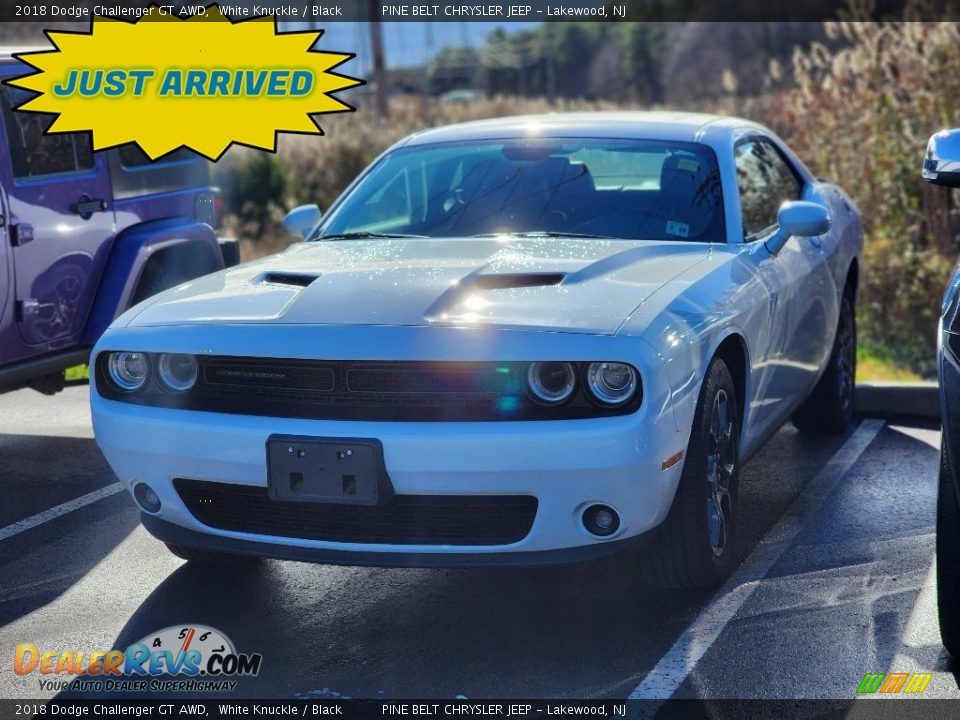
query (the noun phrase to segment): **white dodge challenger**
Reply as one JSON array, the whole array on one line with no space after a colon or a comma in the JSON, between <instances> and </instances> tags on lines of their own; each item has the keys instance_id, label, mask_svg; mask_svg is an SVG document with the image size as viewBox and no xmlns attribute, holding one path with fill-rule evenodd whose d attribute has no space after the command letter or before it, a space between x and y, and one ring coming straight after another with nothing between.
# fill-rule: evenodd
<instances>
[{"instance_id":1,"label":"white dodge challenger","mask_svg":"<svg viewBox=\"0 0 960 720\"><path fill-rule=\"evenodd\" d=\"M438 128L405 138L372 163L322 217L315 205L297 208L286 221L306 239L282 253L181 285L134 307L115 321L93 350L91 393L96 440L141 509L144 526L184 559L209 562L265 557L360 565L437 566L536 565L587 559L630 547L652 582L675 587L715 586L731 571L737 528L740 466L789 418L804 432L843 432L851 419L856 340L854 318L861 240L859 211L839 187L814 177L782 141L762 126L736 118L666 113L585 113L499 119Z\"/></svg>"}]
</instances>

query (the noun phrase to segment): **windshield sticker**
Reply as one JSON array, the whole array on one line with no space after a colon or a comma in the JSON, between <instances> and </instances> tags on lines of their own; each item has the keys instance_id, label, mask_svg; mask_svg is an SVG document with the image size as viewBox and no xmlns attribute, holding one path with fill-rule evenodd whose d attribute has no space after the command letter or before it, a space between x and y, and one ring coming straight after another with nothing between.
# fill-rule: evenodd
<instances>
[{"instance_id":1,"label":"windshield sticker","mask_svg":"<svg viewBox=\"0 0 960 720\"><path fill-rule=\"evenodd\" d=\"M689 224L673 221L668 221L666 224L666 234L677 237L687 238L689 235Z\"/></svg>"}]
</instances>

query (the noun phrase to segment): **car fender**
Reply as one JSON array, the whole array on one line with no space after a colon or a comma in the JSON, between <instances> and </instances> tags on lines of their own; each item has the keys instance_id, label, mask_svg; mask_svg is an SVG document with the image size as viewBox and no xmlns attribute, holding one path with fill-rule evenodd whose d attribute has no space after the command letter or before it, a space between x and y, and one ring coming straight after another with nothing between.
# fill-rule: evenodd
<instances>
[{"instance_id":1,"label":"car fender","mask_svg":"<svg viewBox=\"0 0 960 720\"><path fill-rule=\"evenodd\" d=\"M214 229L204 223L175 218L169 218L139 224L126 229L115 240L85 331L84 343L93 344L113 321L129 307L143 272L148 262L157 252L175 247L199 246L205 250L204 255L207 259L201 267L197 267L196 277L223 269L224 261Z\"/></svg>"},{"instance_id":2,"label":"car fender","mask_svg":"<svg viewBox=\"0 0 960 720\"><path fill-rule=\"evenodd\" d=\"M661 357L672 391L670 400L678 430L688 442L702 382L709 364L723 343L734 334L741 338L745 361L741 418L744 444L749 441L751 399L755 394L753 366L762 362L763 348L769 344L770 322L765 309L769 293L752 263L744 262L740 247L730 245L713 249L707 262L693 267L667 283L643 303L622 326L620 334L644 338Z\"/></svg>"},{"instance_id":3,"label":"car fender","mask_svg":"<svg viewBox=\"0 0 960 720\"><path fill-rule=\"evenodd\" d=\"M671 403L678 429L684 439L684 445L689 444L696 408L707 369L723 343L731 336L736 336L743 341L745 357L744 397L737 398L742 429L747 427L745 414L750 411L748 399L751 392L750 351L745 339L745 331L728 319L699 328L699 332L679 334L675 328L668 330L664 337L668 339L669 349L666 354L666 370L672 389Z\"/></svg>"}]
</instances>

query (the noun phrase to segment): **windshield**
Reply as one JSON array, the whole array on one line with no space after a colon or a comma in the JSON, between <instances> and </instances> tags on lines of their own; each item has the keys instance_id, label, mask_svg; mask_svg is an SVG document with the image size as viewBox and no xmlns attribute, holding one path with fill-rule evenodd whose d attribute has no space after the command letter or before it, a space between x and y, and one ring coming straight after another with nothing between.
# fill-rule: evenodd
<instances>
[{"instance_id":1,"label":"windshield","mask_svg":"<svg viewBox=\"0 0 960 720\"><path fill-rule=\"evenodd\" d=\"M318 238L391 236L460 237L506 233L561 234L623 238L723 242L724 228L720 182L714 151L701 144L642 140L554 139L516 139L418 145L393 150L370 169L320 228Z\"/></svg>"}]
</instances>

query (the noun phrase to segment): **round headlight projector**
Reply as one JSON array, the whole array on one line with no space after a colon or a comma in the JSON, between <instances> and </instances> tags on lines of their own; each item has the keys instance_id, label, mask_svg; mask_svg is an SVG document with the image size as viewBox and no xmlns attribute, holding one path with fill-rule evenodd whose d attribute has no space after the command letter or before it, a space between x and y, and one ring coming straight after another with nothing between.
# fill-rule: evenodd
<instances>
[{"instance_id":1,"label":"round headlight projector","mask_svg":"<svg viewBox=\"0 0 960 720\"><path fill-rule=\"evenodd\" d=\"M596 400L605 405L620 405L630 400L635 394L638 383L637 374L633 367L625 363L611 362L590 363L587 373L587 383L590 391Z\"/></svg>"},{"instance_id":2,"label":"round headlight projector","mask_svg":"<svg viewBox=\"0 0 960 720\"><path fill-rule=\"evenodd\" d=\"M576 374L572 364L565 362L533 362L528 368L528 384L531 392L535 399L544 404L552 405L561 403L569 399L574 393L576 382Z\"/></svg>"},{"instance_id":3,"label":"round headlight projector","mask_svg":"<svg viewBox=\"0 0 960 720\"><path fill-rule=\"evenodd\" d=\"M138 352L114 352L109 356L108 371L111 381L122 390L130 392L138 390L145 384L149 374L149 364L146 354Z\"/></svg>"},{"instance_id":4,"label":"round headlight projector","mask_svg":"<svg viewBox=\"0 0 960 720\"><path fill-rule=\"evenodd\" d=\"M196 359L190 355L165 353L160 355L158 363L159 377L166 388L178 392L184 392L190 389L195 384L198 374L198 365Z\"/></svg>"}]
</instances>

